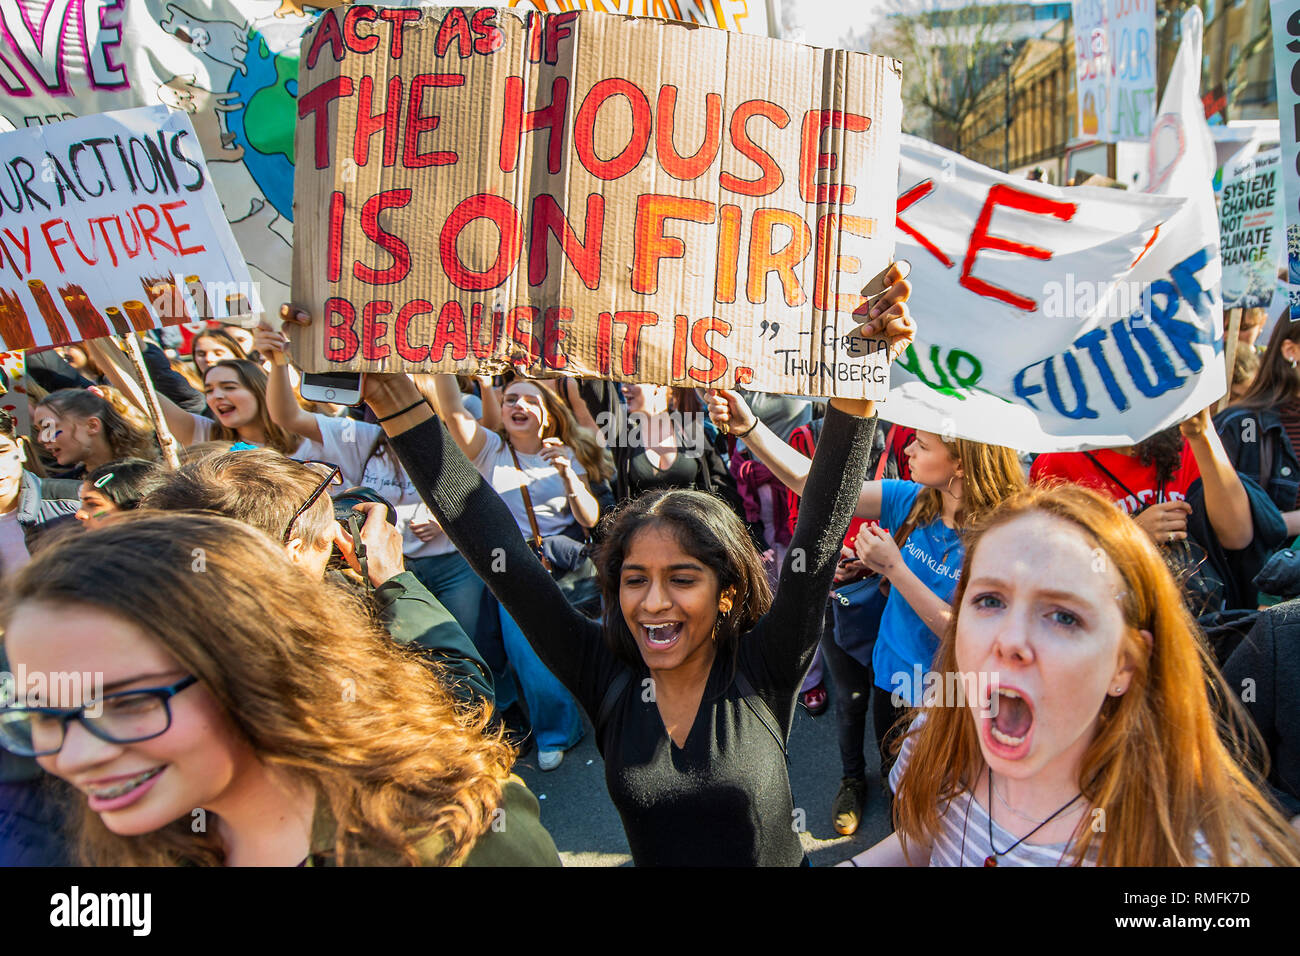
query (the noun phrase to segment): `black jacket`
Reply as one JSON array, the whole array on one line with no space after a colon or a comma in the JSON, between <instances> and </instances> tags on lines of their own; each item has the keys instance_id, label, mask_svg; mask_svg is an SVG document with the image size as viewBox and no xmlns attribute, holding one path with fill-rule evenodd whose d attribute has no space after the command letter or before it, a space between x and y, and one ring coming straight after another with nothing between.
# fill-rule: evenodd
<instances>
[{"instance_id":1,"label":"black jacket","mask_svg":"<svg viewBox=\"0 0 1300 956\"><path fill-rule=\"evenodd\" d=\"M1292 600L1261 613L1254 627L1224 665L1223 674L1231 692L1239 697L1259 729L1268 752L1270 768L1268 783L1273 796L1288 816L1300 815L1300 600Z\"/></svg>"},{"instance_id":2,"label":"black jacket","mask_svg":"<svg viewBox=\"0 0 1300 956\"><path fill-rule=\"evenodd\" d=\"M1272 410L1229 407L1214 417L1214 422L1229 459L1238 473L1255 479L1282 512L1295 510L1300 486L1300 463L1280 419ZM1266 460L1269 466L1269 475L1261 474Z\"/></svg>"}]
</instances>

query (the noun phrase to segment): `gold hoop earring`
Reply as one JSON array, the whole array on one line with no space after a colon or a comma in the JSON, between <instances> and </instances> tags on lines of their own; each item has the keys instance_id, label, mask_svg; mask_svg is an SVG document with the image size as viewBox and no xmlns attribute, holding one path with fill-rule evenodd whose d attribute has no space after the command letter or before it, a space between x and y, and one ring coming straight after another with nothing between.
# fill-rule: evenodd
<instances>
[{"instance_id":1,"label":"gold hoop earring","mask_svg":"<svg viewBox=\"0 0 1300 956\"><path fill-rule=\"evenodd\" d=\"M950 477L945 490L947 494L952 495L951 489L951 485L954 480L958 477L954 475Z\"/></svg>"}]
</instances>

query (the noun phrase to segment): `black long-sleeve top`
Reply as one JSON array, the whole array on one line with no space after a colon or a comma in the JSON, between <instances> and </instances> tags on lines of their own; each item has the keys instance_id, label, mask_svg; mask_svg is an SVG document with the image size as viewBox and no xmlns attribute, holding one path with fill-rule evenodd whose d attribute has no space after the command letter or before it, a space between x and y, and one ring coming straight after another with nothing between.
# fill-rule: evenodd
<instances>
[{"instance_id":1,"label":"black long-sleeve top","mask_svg":"<svg viewBox=\"0 0 1300 956\"><path fill-rule=\"evenodd\" d=\"M755 694L745 700L730 661L718 654L684 748L675 746L655 705L649 671L641 661L630 670L606 645L599 625L573 610L521 536L509 510L475 470L436 419L426 421L391 440L407 472L451 539L519 626L545 664L572 693L592 718L611 796L621 816L633 858L638 865L797 865L805 860L795 823L784 749L793 720L797 691L821 635L825 603L848 522L863 483L875 422L830 410L807 483L803 505L771 609L740 641L736 664ZM601 704L614 682L626 681L615 700ZM760 715L764 707L780 735L780 741Z\"/></svg>"}]
</instances>

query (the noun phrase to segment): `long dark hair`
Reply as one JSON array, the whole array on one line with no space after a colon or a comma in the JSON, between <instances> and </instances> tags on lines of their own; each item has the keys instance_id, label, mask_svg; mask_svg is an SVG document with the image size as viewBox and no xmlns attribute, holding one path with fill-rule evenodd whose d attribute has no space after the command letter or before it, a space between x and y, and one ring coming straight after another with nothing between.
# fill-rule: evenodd
<instances>
[{"instance_id":1,"label":"long dark hair","mask_svg":"<svg viewBox=\"0 0 1300 956\"><path fill-rule=\"evenodd\" d=\"M254 362L244 359L228 359L213 363L204 375L206 386L206 375L216 368L230 369L235 372L245 388L253 394L258 404L258 419L266 439L266 446L289 456L301 443L301 439L275 423L271 418L266 397L268 379L263 369ZM240 441L238 431L224 426L219 421L214 423L211 434L214 440Z\"/></svg>"},{"instance_id":2,"label":"long dark hair","mask_svg":"<svg viewBox=\"0 0 1300 956\"><path fill-rule=\"evenodd\" d=\"M1300 374L1284 356L1282 352L1283 345L1287 340L1300 344L1300 323L1292 323L1284 312L1277 321L1272 332L1258 371L1251 386L1232 406L1253 409L1272 408L1284 403L1300 394Z\"/></svg>"},{"instance_id":3,"label":"long dark hair","mask_svg":"<svg viewBox=\"0 0 1300 956\"><path fill-rule=\"evenodd\" d=\"M603 633L611 652L633 668L643 663L638 646L625 621L619 599L621 569L634 535L651 526L671 531L683 550L717 573L721 592L734 591L732 609L718 619L716 637L719 655L726 655L734 662L741 635L752 628L771 607L773 596L761 559L744 524L721 498L695 490L671 489L646 492L609 516L596 557L604 601Z\"/></svg>"},{"instance_id":4,"label":"long dark hair","mask_svg":"<svg viewBox=\"0 0 1300 956\"><path fill-rule=\"evenodd\" d=\"M1184 440L1178 425L1173 425L1143 440L1134 447L1134 455L1142 465L1155 468L1155 479L1157 484L1169 484L1180 467Z\"/></svg>"}]
</instances>

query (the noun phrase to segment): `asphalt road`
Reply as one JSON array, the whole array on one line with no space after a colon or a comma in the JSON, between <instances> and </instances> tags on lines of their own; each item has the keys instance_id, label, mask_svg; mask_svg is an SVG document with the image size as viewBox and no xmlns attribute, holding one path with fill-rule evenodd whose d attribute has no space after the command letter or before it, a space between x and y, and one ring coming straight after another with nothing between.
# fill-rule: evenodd
<instances>
[{"instance_id":1,"label":"asphalt road","mask_svg":"<svg viewBox=\"0 0 1300 956\"><path fill-rule=\"evenodd\" d=\"M565 866L608 866L631 865L631 859L619 817L605 789L603 764L588 723L586 737L567 754L559 769L544 773L537 770L536 749L521 761L515 768L541 803L541 821L554 839ZM802 809L805 827L800 836L813 866L830 866L864 850L890 833L886 802L880 790L874 738L868 728L867 749L869 792L864 821L855 835L848 837L835 833L831 821L831 805L840 783L840 767L833 705L821 716L813 719L799 706L788 746L792 792L796 810Z\"/></svg>"}]
</instances>

